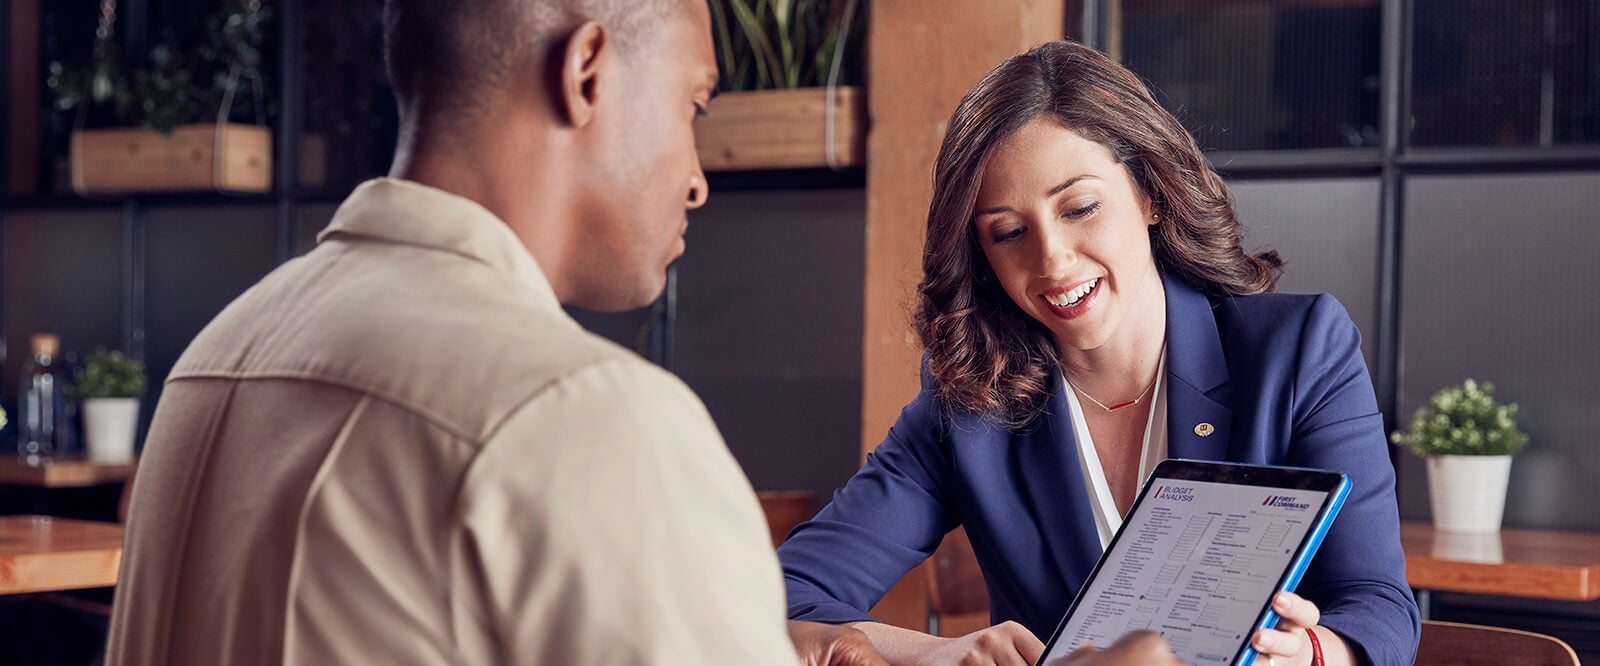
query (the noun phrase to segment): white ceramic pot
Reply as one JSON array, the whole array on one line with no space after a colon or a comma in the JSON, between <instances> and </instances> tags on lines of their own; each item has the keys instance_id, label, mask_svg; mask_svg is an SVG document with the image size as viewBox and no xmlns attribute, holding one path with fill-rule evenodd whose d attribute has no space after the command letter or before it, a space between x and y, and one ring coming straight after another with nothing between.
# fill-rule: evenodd
<instances>
[{"instance_id":1,"label":"white ceramic pot","mask_svg":"<svg viewBox=\"0 0 1600 666\"><path fill-rule=\"evenodd\" d=\"M112 464L132 462L139 418L140 400L136 398L95 398L85 400L82 404L87 456L91 462Z\"/></svg>"},{"instance_id":2,"label":"white ceramic pot","mask_svg":"<svg viewBox=\"0 0 1600 666\"><path fill-rule=\"evenodd\" d=\"M1430 553L1434 558L1458 561L1494 564L1504 563L1502 536L1497 532L1449 532L1435 529L1433 533Z\"/></svg>"},{"instance_id":3,"label":"white ceramic pot","mask_svg":"<svg viewBox=\"0 0 1600 666\"><path fill-rule=\"evenodd\" d=\"M1428 481L1434 526L1439 531L1465 533L1491 533L1499 531L1501 525L1512 456L1448 455L1427 458Z\"/></svg>"}]
</instances>

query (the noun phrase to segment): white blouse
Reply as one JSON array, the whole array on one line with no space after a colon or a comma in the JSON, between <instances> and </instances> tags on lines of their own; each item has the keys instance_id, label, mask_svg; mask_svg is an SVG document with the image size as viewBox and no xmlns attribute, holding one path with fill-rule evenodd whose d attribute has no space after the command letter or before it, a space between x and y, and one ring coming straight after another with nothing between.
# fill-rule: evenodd
<instances>
[{"instance_id":1,"label":"white blouse","mask_svg":"<svg viewBox=\"0 0 1600 666\"><path fill-rule=\"evenodd\" d=\"M1087 483L1089 503L1096 521L1102 551L1122 524L1123 516L1117 509L1084 416L1083 401L1063 375L1063 381L1072 400L1067 400L1079 453L1080 468ZM1160 462L1168 456L1165 371L1165 349L1163 349L1154 386L1140 459L1138 482L1140 487Z\"/></svg>"}]
</instances>

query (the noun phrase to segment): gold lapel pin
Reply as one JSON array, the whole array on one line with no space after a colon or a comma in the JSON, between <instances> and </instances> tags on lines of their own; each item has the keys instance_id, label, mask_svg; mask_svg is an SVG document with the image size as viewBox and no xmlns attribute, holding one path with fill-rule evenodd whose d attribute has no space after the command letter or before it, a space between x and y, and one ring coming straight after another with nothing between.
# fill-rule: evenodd
<instances>
[{"instance_id":1,"label":"gold lapel pin","mask_svg":"<svg viewBox=\"0 0 1600 666\"><path fill-rule=\"evenodd\" d=\"M1196 425L1193 430L1195 434L1201 437L1209 437L1215 430L1214 425L1203 422Z\"/></svg>"}]
</instances>

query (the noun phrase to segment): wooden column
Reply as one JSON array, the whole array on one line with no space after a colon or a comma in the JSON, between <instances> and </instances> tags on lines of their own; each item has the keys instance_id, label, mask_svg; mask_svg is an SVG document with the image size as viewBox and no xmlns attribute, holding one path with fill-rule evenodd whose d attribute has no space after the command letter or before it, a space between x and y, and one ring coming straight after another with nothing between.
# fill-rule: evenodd
<instances>
[{"instance_id":1,"label":"wooden column","mask_svg":"<svg viewBox=\"0 0 1600 666\"><path fill-rule=\"evenodd\" d=\"M963 95L985 74L1007 58L1040 43L1063 38L1065 27L1064 2L1039 0L875 0L871 4L868 77L871 126L868 141L868 174L863 359L862 449L864 457L881 441L900 410L917 393L920 350L909 325L919 278L922 237L931 190L932 168L949 116ZM925 630L927 607L926 576L921 566L906 576L873 611L876 618L901 626Z\"/></svg>"}]
</instances>

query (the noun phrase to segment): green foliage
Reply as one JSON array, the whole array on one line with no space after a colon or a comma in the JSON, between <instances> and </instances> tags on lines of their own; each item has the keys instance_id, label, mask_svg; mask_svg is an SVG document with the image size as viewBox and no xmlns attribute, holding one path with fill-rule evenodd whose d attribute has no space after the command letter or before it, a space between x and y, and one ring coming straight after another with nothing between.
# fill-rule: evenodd
<instances>
[{"instance_id":1,"label":"green foliage","mask_svg":"<svg viewBox=\"0 0 1600 666\"><path fill-rule=\"evenodd\" d=\"M722 78L722 89L730 91L821 86L827 85L837 57L840 70L838 84L858 83L861 44L864 34L862 3L857 0L708 0Z\"/></svg>"},{"instance_id":2,"label":"green foliage","mask_svg":"<svg viewBox=\"0 0 1600 666\"><path fill-rule=\"evenodd\" d=\"M119 351L108 351L103 348L97 348L88 357L83 367L76 370L71 394L75 400L99 398L140 398L147 388L143 361L128 358Z\"/></svg>"},{"instance_id":3,"label":"green foliage","mask_svg":"<svg viewBox=\"0 0 1600 666\"><path fill-rule=\"evenodd\" d=\"M49 64L46 84L55 96L53 107L58 112L83 114L91 105L108 108L117 122L169 134L177 126L216 119L219 111L232 118L237 108L265 105L260 73L265 26L270 21L270 10L262 6L260 0L225 0L217 14L206 20L206 41L190 52L181 51L170 42L154 47L148 55L148 67L129 71L120 47L114 40L114 13L102 14L92 62L83 68L56 61ZM255 85L240 87L246 79Z\"/></svg>"},{"instance_id":4,"label":"green foliage","mask_svg":"<svg viewBox=\"0 0 1600 666\"><path fill-rule=\"evenodd\" d=\"M1525 446L1529 438L1515 424L1516 404L1502 405L1494 401L1492 383L1480 384L1469 378L1463 385L1444 388L1434 395L1427 406L1418 409L1408 430L1392 433L1391 438L1394 443L1405 447L1420 456L1461 455L1517 455Z\"/></svg>"}]
</instances>

